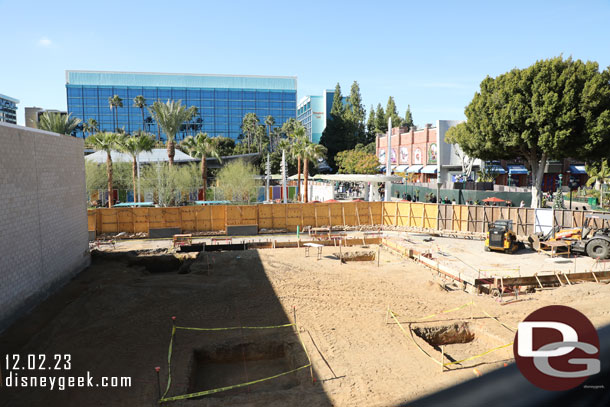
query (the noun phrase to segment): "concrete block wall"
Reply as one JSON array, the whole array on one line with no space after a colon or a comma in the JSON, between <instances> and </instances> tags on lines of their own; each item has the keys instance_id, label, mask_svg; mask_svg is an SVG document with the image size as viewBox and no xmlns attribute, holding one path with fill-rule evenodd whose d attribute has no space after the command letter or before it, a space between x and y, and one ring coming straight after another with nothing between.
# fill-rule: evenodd
<instances>
[{"instance_id":1,"label":"concrete block wall","mask_svg":"<svg viewBox=\"0 0 610 407\"><path fill-rule=\"evenodd\" d=\"M30 128L0 123L0 332L79 272L90 264L88 243L83 140Z\"/></svg>"}]
</instances>

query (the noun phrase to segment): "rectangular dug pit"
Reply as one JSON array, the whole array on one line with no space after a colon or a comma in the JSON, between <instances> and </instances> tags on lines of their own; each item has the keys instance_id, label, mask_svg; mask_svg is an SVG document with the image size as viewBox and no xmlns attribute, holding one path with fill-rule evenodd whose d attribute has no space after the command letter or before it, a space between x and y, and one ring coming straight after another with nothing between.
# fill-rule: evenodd
<instances>
[{"instance_id":1,"label":"rectangular dug pit","mask_svg":"<svg viewBox=\"0 0 610 407\"><path fill-rule=\"evenodd\" d=\"M470 327L469 323L465 321L456 321L456 322L426 326L413 327L412 329L415 334L424 340L433 347L438 347L442 345L460 344L472 342L475 338L474 330Z\"/></svg>"},{"instance_id":2,"label":"rectangular dug pit","mask_svg":"<svg viewBox=\"0 0 610 407\"><path fill-rule=\"evenodd\" d=\"M374 261L376 258L376 251L355 251L356 252L333 253L336 257L340 258L341 262L346 263L346 262L363 261Z\"/></svg>"},{"instance_id":3,"label":"rectangular dug pit","mask_svg":"<svg viewBox=\"0 0 610 407\"><path fill-rule=\"evenodd\" d=\"M194 350L191 372L189 380L189 393L197 392L235 385L269 377L292 370L304 364L296 365L300 358L296 358L296 353L302 352L300 346L294 343L281 341L268 341L259 343L254 342L230 343L219 345L214 348L203 348ZM251 392L263 392L285 390L300 385L299 373L295 372L250 386L213 394L209 397L224 397L247 391Z\"/></svg>"}]
</instances>

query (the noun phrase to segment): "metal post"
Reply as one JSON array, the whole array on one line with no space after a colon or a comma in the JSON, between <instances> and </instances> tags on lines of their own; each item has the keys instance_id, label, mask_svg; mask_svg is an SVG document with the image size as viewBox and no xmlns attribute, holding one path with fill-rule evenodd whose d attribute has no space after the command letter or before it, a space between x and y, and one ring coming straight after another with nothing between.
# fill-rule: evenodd
<instances>
[{"instance_id":1,"label":"metal post","mask_svg":"<svg viewBox=\"0 0 610 407\"><path fill-rule=\"evenodd\" d=\"M271 171L270 160L270 156L269 152L267 156L266 173L266 182L265 199L268 203L270 200L269 191L270 185Z\"/></svg>"},{"instance_id":2,"label":"metal post","mask_svg":"<svg viewBox=\"0 0 610 407\"><path fill-rule=\"evenodd\" d=\"M388 119L387 149L386 154L387 161L386 170L386 176L391 176L391 147L392 125L392 121L390 116ZM389 202L391 193L391 181L385 181L385 194L384 201Z\"/></svg>"},{"instance_id":3,"label":"metal post","mask_svg":"<svg viewBox=\"0 0 610 407\"><path fill-rule=\"evenodd\" d=\"M285 150L282 150L282 181L283 199L283 203L286 204L287 202L287 172L286 165Z\"/></svg>"},{"instance_id":4,"label":"metal post","mask_svg":"<svg viewBox=\"0 0 610 407\"><path fill-rule=\"evenodd\" d=\"M141 193L140 186L140 168L139 153L136 157L137 167L137 197L138 198L134 197L134 202L139 202L140 200Z\"/></svg>"}]
</instances>

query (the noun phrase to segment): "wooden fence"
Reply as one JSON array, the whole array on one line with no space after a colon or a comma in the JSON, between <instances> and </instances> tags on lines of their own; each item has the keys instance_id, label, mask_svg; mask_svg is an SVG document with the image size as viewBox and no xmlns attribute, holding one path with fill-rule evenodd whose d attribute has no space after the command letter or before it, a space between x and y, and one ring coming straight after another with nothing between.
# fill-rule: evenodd
<instances>
[{"instance_id":1,"label":"wooden fence","mask_svg":"<svg viewBox=\"0 0 610 407\"><path fill-rule=\"evenodd\" d=\"M298 227L345 226L354 226L377 225L470 232L486 232L489 224L498 219L512 219L517 235L526 236L544 227L549 228L553 226L572 227L581 227L585 221L585 214L595 212L561 210L503 207L473 206L402 202L339 202L337 203L280 204L197 206L158 208L112 208L92 209L88 211L88 229L96 234L125 232L130 233L147 233L152 228L179 228L184 232L198 232L225 231L227 225L258 225L259 229L284 229L294 232ZM596 227L610 227L608 221L593 218L590 224ZM541 224L542 215L549 219L548 224Z\"/></svg>"}]
</instances>

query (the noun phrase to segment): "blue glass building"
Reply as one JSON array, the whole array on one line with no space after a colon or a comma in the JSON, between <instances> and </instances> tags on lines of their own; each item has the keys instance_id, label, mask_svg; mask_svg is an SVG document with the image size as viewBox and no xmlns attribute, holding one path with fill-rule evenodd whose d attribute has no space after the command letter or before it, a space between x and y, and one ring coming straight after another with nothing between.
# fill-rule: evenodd
<instances>
[{"instance_id":1,"label":"blue glass building","mask_svg":"<svg viewBox=\"0 0 610 407\"><path fill-rule=\"evenodd\" d=\"M225 136L237 139L241 132L242 119L246 113L256 113L262 124L267 115L273 116L276 122L275 126L280 126L290 118L296 118L296 96L297 78L293 77L190 74L107 72L75 71L66 71L67 107L68 112L84 121L92 118L97 121L101 131L113 131L113 112L109 107L108 98L117 95L123 99L123 107L117 109L118 128L124 128L127 133L142 129L165 138L145 107L143 121L141 109L133 106L133 99L139 95L143 95L148 106L158 100L165 102L170 99L179 100L187 106L196 106L199 111L199 116L185 126L184 130L176 137L178 141L193 132L201 131L213 136ZM83 133L79 131L77 135L82 138Z\"/></svg>"},{"instance_id":2,"label":"blue glass building","mask_svg":"<svg viewBox=\"0 0 610 407\"><path fill-rule=\"evenodd\" d=\"M297 106L297 120L301 122L306 129L310 142L318 143L326 126L327 121L330 117L334 96L334 90L324 90L321 96L306 96L301 99ZM343 97L343 104L347 104L347 97Z\"/></svg>"},{"instance_id":3,"label":"blue glass building","mask_svg":"<svg viewBox=\"0 0 610 407\"><path fill-rule=\"evenodd\" d=\"M20 101L16 99L2 94L0 94L0 122L4 122L12 124L17 124L17 105Z\"/></svg>"}]
</instances>

